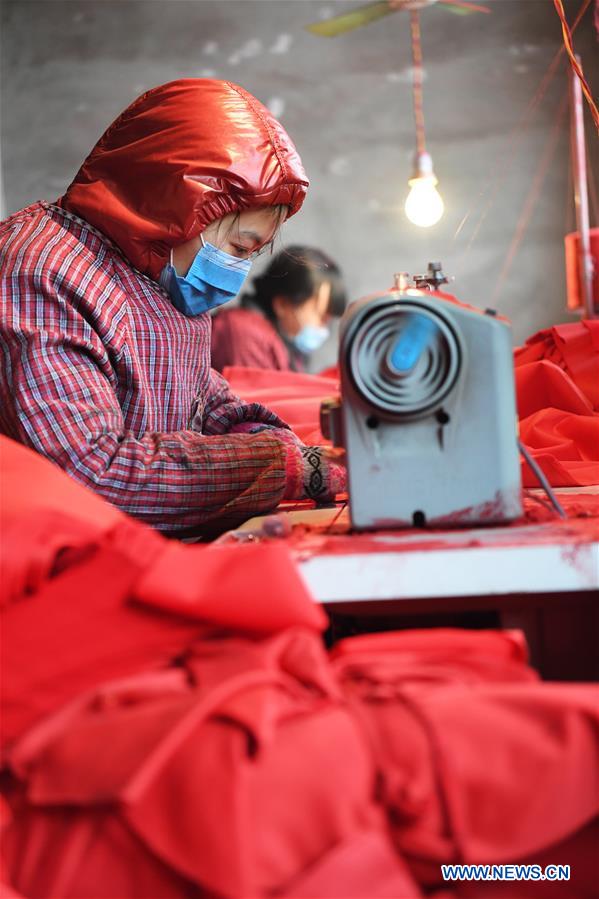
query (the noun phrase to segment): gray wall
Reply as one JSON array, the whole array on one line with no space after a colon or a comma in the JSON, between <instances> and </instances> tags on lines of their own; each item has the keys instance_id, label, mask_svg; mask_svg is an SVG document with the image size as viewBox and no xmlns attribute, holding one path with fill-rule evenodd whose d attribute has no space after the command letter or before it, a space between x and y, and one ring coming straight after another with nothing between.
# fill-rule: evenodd
<instances>
[{"instance_id":1,"label":"gray wall","mask_svg":"<svg viewBox=\"0 0 599 899\"><path fill-rule=\"evenodd\" d=\"M410 84L409 18L403 12L335 40L318 39L302 29L306 23L357 4L335 0L89 0L4 0L2 7L1 151L6 215L39 198L52 199L61 194L100 133L132 99L147 88L178 77L220 77L240 82L270 107L292 135L313 184L303 211L284 228L284 240L317 244L335 256L346 272L352 299L390 285L394 270L421 271L429 260L439 259L456 279L452 287L460 299L482 306L493 304L512 318L517 342L539 328L566 319L563 232L573 228L567 116L556 132L554 153L511 271L497 292L498 277L539 162L548 145L567 82L564 60L536 111L519 125L545 71L561 44L561 29L551 0L490 0L492 15L455 16L437 6L422 11L427 139L446 206L445 216L436 227L424 232L407 223L403 210L414 144ZM589 77L596 48L590 9L575 36ZM581 0L565 1L571 21ZM596 139L587 116L588 141L596 152Z\"/></svg>"}]
</instances>

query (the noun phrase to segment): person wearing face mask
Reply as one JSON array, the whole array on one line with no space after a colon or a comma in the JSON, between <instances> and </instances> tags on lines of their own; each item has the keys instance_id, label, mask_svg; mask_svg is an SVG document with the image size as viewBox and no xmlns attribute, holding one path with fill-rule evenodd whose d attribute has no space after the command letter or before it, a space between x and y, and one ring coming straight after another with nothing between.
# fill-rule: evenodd
<instances>
[{"instance_id":1,"label":"person wearing face mask","mask_svg":"<svg viewBox=\"0 0 599 899\"><path fill-rule=\"evenodd\" d=\"M346 303L346 294L341 273L335 262L322 251L306 246L294 245L282 250L274 256L263 273L252 280L252 291L242 295L239 307L223 310L214 316L212 335L212 364L221 373L226 366L243 366L256 368L303 371L311 355L321 347L330 335L329 323L331 318L342 316Z\"/></svg>"},{"instance_id":2,"label":"person wearing face mask","mask_svg":"<svg viewBox=\"0 0 599 899\"><path fill-rule=\"evenodd\" d=\"M325 502L344 487L344 472L328 449L300 445L284 422L262 405L242 403L210 364L210 311L235 297L246 279L254 255L272 242L282 223L301 208L309 182L289 136L264 106L240 86L213 79L183 79L154 88L135 100L102 135L63 196L54 203L36 202L0 224L0 432L36 450L126 512L159 529L179 536L222 528L273 509L282 499L309 498Z\"/></svg>"}]
</instances>

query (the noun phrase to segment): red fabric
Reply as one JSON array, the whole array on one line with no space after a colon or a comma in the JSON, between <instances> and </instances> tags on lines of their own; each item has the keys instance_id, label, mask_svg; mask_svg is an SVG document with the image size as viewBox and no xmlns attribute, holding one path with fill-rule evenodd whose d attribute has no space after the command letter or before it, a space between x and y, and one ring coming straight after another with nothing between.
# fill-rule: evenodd
<instances>
[{"instance_id":1,"label":"red fabric","mask_svg":"<svg viewBox=\"0 0 599 899\"><path fill-rule=\"evenodd\" d=\"M384 680L391 671L394 680L420 684L439 685L457 682L467 684L495 682L535 682L539 680L537 673L528 666L528 651L522 631L471 631L437 628L433 630L416 630L362 636L339 641L330 655L345 679L355 670L363 672L364 664L368 663L368 678L376 680L379 676Z\"/></svg>"},{"instance_id":2,"label":"red fabric","mask_svg":"<svg viewBox=\"0 0 599 899\"><path fill-rule=\"evenodd\" d=\"M320 630L327 624L323 611L313 603L284 545L264 543L248 546L187 546L171 542L121 514L29 450L4 439L0 456L3 467L3 495L0 507L0 555L3 675L0 689L4 741L14 739L28 726L67 700L105 680L155 668L181 653L197 633L216 626L258 635L297 625Z\"/></svg>"},{"instance_id":3,"label":"red fabric","mask_svg":"<svg viewBox=\"0 0 599 899\"><path fill-rule=\"evenodd\" d=\"M174 544L108 506L37 455L7 441L8 494L0 524L4 590L2 699L3 757L13 775L3 780L12 813L4 823L2 847L6 888L41 897L168 897L196 895L301 895L306 883L323 897L362 896L366 875L371 896L419 896L419 891L391 847L382 816L372 799L374 769L361 733L338 698L320 641L309 632L324 627L324 614L311 602L283 546L193 547ZM226 624L229 631L257 635L220 638L213 626ZM257 639L272 627L286 631L280 637ZM342 745L345 763L337 758Z\"/></svg>"},{"instance_id":4,"label":"red fabric","mask_svg":"<svg viewBox=\"0 0 599 899\"><path fill-rule=\"evenodd\" d=\"M220 310L212 319L212 340L211 344L212 364L217 371L223 372L226 366L239 366L260 369L285 371L290 369L289 352L273 325L263 315L256 311L242 308Z\"/></svg>"},{"instance_id":5,"label":"red fabric","mask_svg":"<svg viewBox=\"0 0 599 899\"><path fill-rule=\"evenodd\" d=\"M256 98L232 82L209 79L181 79L155 88L135 100L105 132L87 158L60 203L63 207L93 225L115 242L137 269L156 280L168 260L170 248L198 236L211 222L231 212L263 206L287 205L292 216L302 205L309 184L297 152L285 130Z\"/></svg>"},{"instance_id":6,"label":"red fabric","mask_svg":"<svg viewBox=\"0 0 599 899\"><path fill-rule=\"evenodd\" d=\"M318 632L324 622L280 546L190 547L172 543L110 508L25 448L9 445L11 480L0 548L10 574L3 612L2 718L4 731L5 791L11 812L4 824L2 877L23 896L104 899L108 897L275 896L349 899L420 896L415 880L402 861L403 852L422 883L440 885L440 861L539 861L540 853L553 852L546 861L573 864L572 899L590 871L581 836L598 810L598 716L596 693L582 686L542 685L526 664L526 648L519 634L434 631L379 635L342 641L327 660ZM391 850L389 827L399 853Z\"/></svg>"},{"instance_id":7,"label":"red fabric","mask_svg":"<svg viewBox=\"0 0 599 899\"><path fill-rule=\"evenodd\" d=\"M528 339L524 345L515 351L515 363L517 367L544 360L560 368L595 411L599 411L599 320L585 320L575 323L560 325L538 332ZM525 410L521 413L523 416L529 413ZM525 398L519 398L520 402Z\"/></svg>"},{"instance_id":8,"label":"red fabric","mask_svg":"<svg viewBox=\"0 0 599 899\"><path fill-rule=\"evenodd\" d=\"M553 486L585 486L599 483L599 321L589 320L576 323L556 326L534 335L515 354L515 371L521 438L541 467ZM524 464L522 471L524 486L539 486L536 478Z\"/></svg>"},{"instance_id":9,"label":"red fabric","mask_svg":"<svg viewBox=\"0 0 599 899\"><path fill-rule=\"evenodd\" d=\"M419 890L396 854L392 853L384 819L373 798L375 773L367 744L359 726L346 709L333 682L321 643L310 633L294 630L258 643L240 639L198 640L188 652L184 670L172 670L105 685L30 731L10 754L9 765L27 789L27 800L17 786L12 802L16 812L4 842L11 883L26 894L41 897L146 897L204 895L256 897L272 895L334 897L419 897Z\"/></svg>"},{"instance_id":10,"label":"red fabric","mask_svg":"<svg viewBox=\"0 0 599 899\"><path fill-rule=\"evenodd\" d=\"M37 453L7 438L0 435L0 470L2 477L2 487L0 495L0 512L4 535L4 528L18 524L32 512L36 514L47 512L59 514L75 508L79 518L83 520L99 534L126 518L115 506L106 502L92 491L85 489ZM23 555L45 551L46 547L42 540L32 539L22 546ZM6 549L5 541L0 541L0 552ZM6 589L5 581L2 590Z\"/></svg>"},{"instance_id":11,"label":"red fabric","mask_svg":"<svg viewBox=\"0 0 599 899\"><path fill-rule=\"evenodd\" d=\"M548 862L574 863L568 896L593 895L594 859L580 855L577 840L599 813L599 711L596 686L588 685L540 684L534 672L526 666L520 642L507 634L438 630L366 636L343 641L333 650L333 664L346 696L368 729L382 779L382 798L387 808L396 843L420 883L441 886L440 863L488 863L537 862L545 849ZM553 896L553 883L533 895Z\"/></svg>"},{"instance_id":12,"label":"red fabric","mask_svg":"<svg viewBox=\"0 0 599 899\"><path fill-rule=\"evenodd\" d=\"M318 631L325 628L327 620L322 608L311 601L304 583L291 560L287 545L276 542L237 546L227 545L202 548L169 543L137 582L132 597L151 606L204 621L209 620L218 625L249 634L275 633L299 622Z\"/></svg>"}]
</instances>

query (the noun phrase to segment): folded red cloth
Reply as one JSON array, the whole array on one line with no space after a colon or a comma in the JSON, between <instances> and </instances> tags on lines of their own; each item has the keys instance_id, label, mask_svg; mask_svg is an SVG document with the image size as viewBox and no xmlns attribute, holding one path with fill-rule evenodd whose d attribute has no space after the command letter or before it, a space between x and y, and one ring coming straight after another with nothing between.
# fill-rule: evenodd
<instances>
[{"instance_id":1,"label":"folded red cloth","mask_svg":"<svg viewBox=\"0 0 599 899\"><path fill-rule=\"evenodd\" d=\"M375 799L375 771L370 750L359 723L349 712L332 676L324 649L315 634L295 629L262 641L228 638L199 639L189 650L183 666L101 685L28 732L9 754L8 765L27 789L13 798L14 816L3 843L10 882L29 897L185 897L194 896L253 897L276 896L351 899L421 896L420 891L390 841L384 814Z\"/></svg>"},{"instance_id":2,"label":"folded red cloth","mask_svg":"<svg viewBox=\"0 0 599 899\"><path fill-rule=\"evenodd\" d=\"M126 516L33 451L0 436L3 494L0 506L0 604L3 608L2 632L3 666L0 694L4 741L13 739L38 718L103 680L151 669L184 652L191 639L208 628L227 627L232 631L260 636L298 625L319 631L326 626L326 615L313 601L284 543L277 542L238 546L187 545L168 540L146 526Z\"/></svg>"},{"instance_id":3,"label":"folded red cloth","mask_svg":"<svg viewBox=\"0 0 599 899\"><path fill-rule=\"evenodd\" d=\"M599 814L599 709L594 685L542 683L527 665L521 640L514 633L468 632L438 629L356 637L340 642L332 653L333 666L348 700L367 728L381 775L381 797L387 809L396 844L421 885L442 886L441 863L540 863L541 853L547 853L546 863L573 864L568 896L592 895L593 861L588 855L585 863L577 849L584 830ZM535 884L533 892L520 895L553 896L554 884Z\"/></svg>"},{"instance_id":4,"label":"folded red cloth","mask_svg":"<svg viewBox=\"0 0 599 899\"><path fill-rule=\"evenodd\" d=\"M553 486L585 486L599 483L599 321L590 320L556 326L534 335L515 354L515 373L520 425L520 437L542 469ZM522 467L524 486L538 486L538 480L526 465Z\"/></svg>"}]
</instances>

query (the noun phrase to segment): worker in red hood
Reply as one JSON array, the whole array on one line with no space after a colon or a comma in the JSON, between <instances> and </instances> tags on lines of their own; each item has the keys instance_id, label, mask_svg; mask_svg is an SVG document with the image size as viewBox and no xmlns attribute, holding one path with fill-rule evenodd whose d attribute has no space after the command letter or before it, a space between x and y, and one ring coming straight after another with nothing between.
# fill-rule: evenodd
<instances>
[{"instance_id":1,"label":"worker in red hood","mask_svg":"<svg viewBox=\"0 0 599 899\"><path fill-rule=\"evenodd\" d=\"M271 243L281 223L300 209L309 183L290 138L268 110L244 89L226 81L187 78L155 88L134 101L103 134L67 190L55 204L37 203L15 214L0 225L1 335L0 432L32 447L128 513L164 531L180 533L234 522L274 508L283 498L327 500L344 487L344 472L325 448L301 446L283 421L261 405L241 403L210 365L210 310L235 297L247 276L253 256Z\"/></svg>"}]
</instances>

